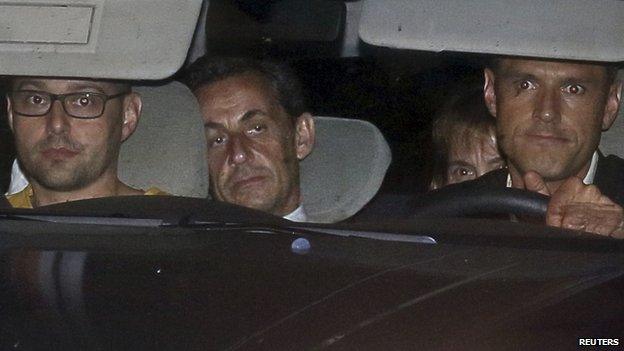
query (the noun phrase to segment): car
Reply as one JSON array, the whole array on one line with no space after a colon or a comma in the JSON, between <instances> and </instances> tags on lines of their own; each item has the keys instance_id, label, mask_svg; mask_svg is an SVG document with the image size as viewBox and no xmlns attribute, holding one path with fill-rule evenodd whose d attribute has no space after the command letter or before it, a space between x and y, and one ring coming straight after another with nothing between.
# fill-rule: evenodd
<instances>
[{"instance_id":1,"label":"car","mask_svg":"<svg viewBox=\"0 0 624 351\"><path fill-rule=\"evenodd\" d=\"M388 220L382 216L363 221L347 221L378 193L412 197L425 191L429 179L427 133L431 116L448 86L482 68L484 54L511 54L568 59L623 61L616 48L621 34L615 20L624 15L621 2L559 1L378 1L186 1L166 0L48 1L18 3L0 0L6 15L0 15L14 30L0 39L0 73L138 79L146 110L140 127L121 152L120 172L124 180L139 188L155 184L179 196L112 197L69 202L33 209L5 209L0 212L0 349L207 350L370 350L391 349L460 350L575 349L581 347L619 347L624 336L624 242L592 234L503 219L472 218L493 211L544 216L547 198L517 190L451 194L414 208L411 219ZM216 55L261 53L290 61L308 87L319 128L319 148L302 164L303 190L316 223L296 223L253 210L208 199L204 140L198 106L189 90L175 80L184 64L204 49ZM603 150L623 155L617 129L605 138ZM574 21L548 21L554 14L560 18L579 13L579 27L593 29L584 37ZM524 24L539 25L543 36L528 36ZM582 49L597 32L604 36L587 50ZM27 30L33 18L43 23ZM606 20L594 24L596 15Z\"/></svg>"}]
</instances>

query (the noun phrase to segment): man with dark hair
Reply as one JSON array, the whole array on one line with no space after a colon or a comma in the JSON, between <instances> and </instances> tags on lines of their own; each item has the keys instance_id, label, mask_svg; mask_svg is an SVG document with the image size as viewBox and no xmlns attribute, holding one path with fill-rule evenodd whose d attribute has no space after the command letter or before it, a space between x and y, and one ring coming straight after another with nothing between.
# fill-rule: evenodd
<instances>
[{"instance_id":1,"label":"man with dark hair","mask_svg":"<svg viewBox=\"0 0 624 351\"><path fill-rule=\"evenodd\" d=\"M624 160L613 156L603 157L598 150L601 132L610 128L616 118L621 99L622 85L616 78L617 71L610 64L505 57L496 59L491 67L485 70L484 94L487 107L497 120L497 135L500 147L508 162L508 170L494 171L473 182L526 189L551 196L548 208L546 223L553 226L586 231L619 238L624 237L624 220L622 205L624 201Z\"/></svg>"},{"instance_id":2,"label":"man with dark hair","mask_svg":"<svg viewBox=\"0 0 624 351\"><path fill-rule=\"evenodd\" d=\"M76 200L109 196L166 194L155 188L145 191L132 188L120 181L117 175L117 165L120 146L135 130L141 113L142 103L139 95L132 92L129 83L101 80L28 77L12 77L7 95L8 122L14 134L18 162L29 184L23 191L6 197L13 207L29 208Z\"/></svg>"},{"instance_id":3,"label":"man with dark hair","mask_svg":"<svg viewBox=\"0 0 624 351\"><path fill-rule=\"evenodd\" d=\"M299 161L304 159L313 149L315 134L314 122L311 115L307 112L300 83L289 67L268 62L242 58L214 59L203 57L194 63L187 72L185 81L198 99L203 116L208 149L208 166L210 182L210 191L214 199L260 210L295 221L306 221L307 217L303 208L299 180Z\"/></svg>"}]
</instances>

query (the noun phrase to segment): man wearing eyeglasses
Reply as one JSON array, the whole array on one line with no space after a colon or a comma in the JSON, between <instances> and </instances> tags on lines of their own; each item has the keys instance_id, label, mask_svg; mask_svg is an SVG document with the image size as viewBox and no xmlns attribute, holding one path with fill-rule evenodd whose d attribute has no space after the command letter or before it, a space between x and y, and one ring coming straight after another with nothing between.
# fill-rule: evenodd
<instances>
[{"instance_id":1,"label":"man wearing eyeglasses","mask_svg":"<svg viewBox=\"0 0 624 351\"><path fill-rule=\"evenodd\" d=\"M118 157L121 144L135 131L141 112L142 103L139 95L131 91L130 85L126 83L101 80L18 77L10 79L7 103L8 122L14 134L18 161L30 185L20 192L6 197L13 207L29 208L75 200L111 196L138 195L162 195L167 194L153 187L145 191L133 188L120 181L117 174Z\"/></svg>"}]
</instances>

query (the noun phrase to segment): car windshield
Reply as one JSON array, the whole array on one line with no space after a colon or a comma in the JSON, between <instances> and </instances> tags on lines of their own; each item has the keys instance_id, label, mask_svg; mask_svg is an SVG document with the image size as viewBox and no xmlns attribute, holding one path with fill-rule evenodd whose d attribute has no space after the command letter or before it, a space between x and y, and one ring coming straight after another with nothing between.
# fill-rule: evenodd
<instances>
[{"instance_id":1,"label":"car windshield","mask_svg":"<svg viewBox=\"0 0 624 351\"><path fill-rule=\"evenodd\" d=\"M66 4L70 11L49 13L69 20L66 43L30 42L15 20L0 14L0 56L19 52L9 45L27 45L19 50L41 56L64 72L74 64L79 77L111 84L116 90L65 91L55 84L41 83L42 69L32 66L4 70L0 111L0 191L19 195L33 208L17 208L12 201L0 209L0 349L210 349L229 350L412 349L443 350L570 349L581 346L615 347L624 341L624 242L591 233L590 227L574 230L544 225L551 196L512 188L512 175L496 142L477 150L493 160L487 170L440 155L440 140L459 145L456 156L474 147L473 134L462 134L440 122L451 101L472 98L458 109L487 115L487 122L473 122L500 142L502 133L484 99L485 70L497 64L500 57L575 62L616 61L609 35L597 41L594 52L562 40L545 48L537 30L521 45L487 42L475 21L460 21L462 11L469 17L475 13L450 0L448 14L431 1L422 1L422 8L401 0L385 2L385 10L371 1L259 1L231 0L189 1L189 5L163 0L161 10L137 0L136 24L112 10L124 4L93 0L84 7L93 9L85 52L71 46L79 28L85 28L82 5ZM265 141L259 149L230 132L230 124L207 119L238 102L210 110L197 102L205 91L192 87L193 62L202 56L219 60L243 58L285 64L299 80L316 130L316 144L309 154L293 156ZM103 133L83 133L82 144L63 137L47 137L59 114L67 126L96 124L107 118L107 109L127 108L136 92L142 99L135 131L119 131L119 179L145 196L97 196L36 207L31 183L45 189L41 178L62 174L31 163L41 150L57 165L90 147ZM219 183L227 168L214 170L220 144L238 156L297 163L301 189L296 205L282 212L255 204L272 185L267 182L244 201L227 194L229 188L249 188L284 170L258 167ZM115 56L122 56L129 39L156 43L145 47L145 71L129 48L128 67L109 73L120 64L102 55L102 70L85 76L98 62L81 67L82 56L112 44L105 31L117 26L137 30L110 47ZM621 116L598 143L594 158L624 154L619 133ZM273 122L262 109L244 113L244 136L267 135ZM472 180L491 171L502 174L500 189L445 187L451 179ZM187 12L199 19L187 42L168 46L168 33ZM531 131L551 144L570 142L572 133L545 128ZM243 70L244 84L233 90L224 85L215 92L233 97L259 78ZM39 123L45 132L17 136L15 118L21 118L18 128ZM512 20L506 28L503 20L501 32L511 42L523 33ZM592 179L610 179L614 192L623 190L621 175L615 171ZM567 96L583 95L586 85L565 84ZM0 0L19 19L30 10ZM539 84L523 76L518 85L535 92ZM160 67L175 51L179 57L174 69ZM413 34L428 31L413 22L430 26L431 43ZM456 36L446 33L448 22L459 22ZM496 13L510 15L493 1L485 1ZM2 19L17 30L2 35ZM163 23L143 32L141 21ZM69 58L46 57L57 48ZM559 6L586 8L582 0ZM557 26L543 24L544 37ZM280 95L272 85L264 85L269 94ZM596 23L591 29L599 33L606 25ZM578 41L587 46L587 37L579 34ZM578 56L571 56L569 48L579 48ZM160 44L162 57L152 57ZM49 39L60 29L52 25ZM302 209L306 221L294 215ZM536 13L532 26L543 19ZM240 162L232 155L229 166ZM61 75L58 81L74 78Z\"/></svg>"}]
</instances>

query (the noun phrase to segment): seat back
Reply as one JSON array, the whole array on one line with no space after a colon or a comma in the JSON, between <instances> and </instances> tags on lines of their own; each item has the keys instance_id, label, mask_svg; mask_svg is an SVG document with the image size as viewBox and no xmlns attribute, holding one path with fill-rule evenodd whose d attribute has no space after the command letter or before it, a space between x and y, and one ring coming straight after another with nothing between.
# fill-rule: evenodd
<instances>
[{"instance_id":1,"label":"seat back","mask_svg":"<svg viewBox=\"0 0 624 351\"><path fill-rule=\"evenodd\" d=\"M301 185L303 196L303 205L310 221L324 223L336 222L347 218L353 215L372 199L379 189L391 160L391 154L389 146L381 133L373 124L361 120L326 117L315 117L316 133L316 142L313 151L301 164Z\"/></svg>"},{"instance_id":2,"label":"seat back","mask_svg":"<svg viewBox=\"0 0 624 351\"><path fill-rule=\"evenodd\" d=\"M147 85L134 87L134 91L140 93L143 99L143 111L135 133L122 145L119 161L119 175L121 180L133 187L144 189L154 186L175 195L195 197L206 197L208 193L208 183L206 159L206 145L202 119L198 104L194 96L188 88L179 82L173 81L163 85Z\"/></svg>"}]
</instances>

